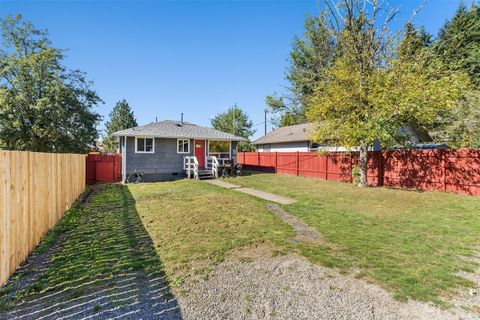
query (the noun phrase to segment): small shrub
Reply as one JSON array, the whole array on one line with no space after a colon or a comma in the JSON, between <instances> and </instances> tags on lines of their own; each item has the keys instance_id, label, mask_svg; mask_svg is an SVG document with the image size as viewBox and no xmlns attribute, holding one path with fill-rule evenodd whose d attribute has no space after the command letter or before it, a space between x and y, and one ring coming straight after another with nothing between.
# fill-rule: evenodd
<instances>
[{"instance_id":1,"label":"small shrub","mask_svg":"<svg viewBox=\"0 0 480 320\"><path fill-rule=\"evenodd\" d=\"M352 165L351 173L353 180L354 184L357 185L360 183L360 170L359 166L355 165L353 167Z\"/></svg>"}]
</instances>

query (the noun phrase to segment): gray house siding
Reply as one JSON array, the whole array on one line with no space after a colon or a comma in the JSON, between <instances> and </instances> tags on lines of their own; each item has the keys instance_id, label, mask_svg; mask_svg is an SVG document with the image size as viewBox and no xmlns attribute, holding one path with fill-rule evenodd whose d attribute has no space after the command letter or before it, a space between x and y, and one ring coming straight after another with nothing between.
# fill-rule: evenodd
<instances>
[{"instance_id":1,"label":"gray house siding","mask_svg":"<svg viewBox=\"0 0 480 320\"><path fill-rule=\"evenodd\" d=\"M126 171L127 175L136 170L144 173L144 181L162 181L182 178L186 175L183 170L183 156L193 155L193 140L190 141L190 153L186 154L182 153L182 154L177 153L177 139L161 138L154 138L154 153L135 153L135 137L127 137L126 156Z\"/></svg>"}]
</instances>

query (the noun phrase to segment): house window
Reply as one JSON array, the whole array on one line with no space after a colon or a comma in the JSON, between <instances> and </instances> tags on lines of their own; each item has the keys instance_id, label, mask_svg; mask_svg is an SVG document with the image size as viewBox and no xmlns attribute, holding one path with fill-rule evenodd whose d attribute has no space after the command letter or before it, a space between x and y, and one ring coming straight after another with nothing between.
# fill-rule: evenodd
<instances>
[{"instance_id":1,"label":"house window","mask_svg":"<svg viewBox=\"0 0 480 320\"><path fill-rule=\"evenodd\" d=\"M190 153L190 140L188 139L178 139L177 142L177 153Z\"/></svg>"},{"instance_id":2,"label":"house window","mask_svg":"<svg viewBox=\"0 0 480 320\"><path fill-rule=\"evenodd\" d=\"M230 141L209 141L208 145L209 151L209 156L214 156L218 159L229 159L230 157L231 143Z\"/></svg>"},{"instance_id":3,"label":"house window","mask_svg":"<svg viewBox=\"0 0 480 320\"><path fill-rule=\"evenodd\" d=\"M271 148L271 145L269 144L264 144L263 149L263 151L268 152L270 152Z\"/></svg>"},{"instance_id":4,"label":"house window","mask_svg":"<svg viewBox=\"0 0 480 320\"><path fill-rule=\"evenodd\" d=\"M142 138L136 137L135 143L136 142L135 152L138 153L154 153L154 138Z\"/></svg>"}]
</instances>

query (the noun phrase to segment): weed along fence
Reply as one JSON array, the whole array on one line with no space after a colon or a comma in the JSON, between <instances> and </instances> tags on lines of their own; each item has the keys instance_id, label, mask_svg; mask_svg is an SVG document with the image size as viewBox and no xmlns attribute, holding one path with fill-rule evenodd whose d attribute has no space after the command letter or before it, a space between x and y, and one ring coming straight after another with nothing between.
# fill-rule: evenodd
<instances>
[{"instance_id":1,"label":"weed along fence","mask_svg":"<svg viewBox=\"0 0 480 320\"><path fill-rule=\"evenodd\" d=\"M122 178L121 174L122 160L121 155L117 154L107 154L109 155L101 154L92 154L87 155L86 163L87 169L86 179L87 184L93 184L97 182L119 182Z\"/></svg>"},{"instance_id":2,"label":"weed along fence","mask_svg":"<svg viewBox=\"0 0 480 320\"><path fill-rule=\"evenodd\" d=\"M55 225L84 189L85 185L86 166L85 155L25 152L0 150L0 285L4 284L9 277L27 257L36 246L49 229Z\"/></svg>"},{"instance_id":3,"label":"weed along fence","mask_svg":"<svg viewBox=\"0 0 480 320\"><path fill-rule=\"evenodd\" d=\"M480 150L456 149L449 150L415 150L377 151L369 153L368 180L369 185L404 188L413 188L425 190L435 190L475 195L480 195ZM321 153L309 152L239 152L238 161L248 170L272 173L284 174L347 182L352 182L352 167L358 163L358 154L346 152Z\"/></svg>"}]
</instances>

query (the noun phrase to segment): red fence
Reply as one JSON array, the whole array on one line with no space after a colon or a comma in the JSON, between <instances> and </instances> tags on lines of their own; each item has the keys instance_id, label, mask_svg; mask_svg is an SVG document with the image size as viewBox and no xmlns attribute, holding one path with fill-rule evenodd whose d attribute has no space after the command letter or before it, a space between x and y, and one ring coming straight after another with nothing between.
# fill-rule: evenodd
<instances>
[{"instance_id":1,"label":"red fence","mask_svg":"<svg viewBox=\"0 0 480 320\"><path fill-rule=\"evenodd\" d=\"M87 169L86 180L87 184L93 184L97 182L118 182L122 179L121 175L121 171L122 163L121 155L116 154L112 155L92 154L88 154L86 161L86 171Z\"/></svg>"},{"instance_id":2,"label":"red fence","mask_svg":"<svg viewBox=\"0 0 480 320\"><path fill-rule=\"evenodd\" d=\"M480 150L456 149L458 150L415 150L377 151L369 153L368 180L369 185L405 188L413 188L427 190L437 190L476 195L480 195ZM338 181L352 182L352 166L358 163L358 153L336 152L327 154L310 152L239 152L238 157L238 162L244 165L246 170L293 175Z\"/></svg>"}]
</instances>

